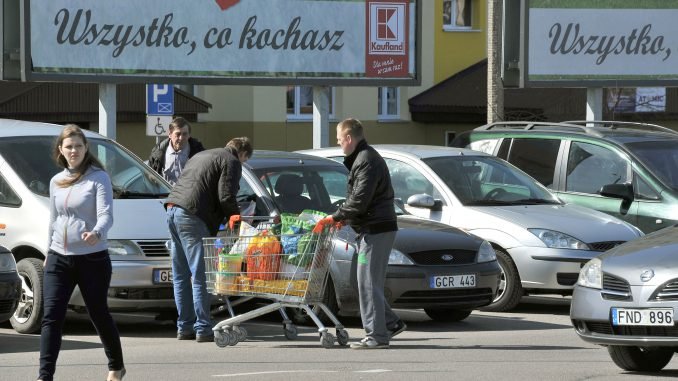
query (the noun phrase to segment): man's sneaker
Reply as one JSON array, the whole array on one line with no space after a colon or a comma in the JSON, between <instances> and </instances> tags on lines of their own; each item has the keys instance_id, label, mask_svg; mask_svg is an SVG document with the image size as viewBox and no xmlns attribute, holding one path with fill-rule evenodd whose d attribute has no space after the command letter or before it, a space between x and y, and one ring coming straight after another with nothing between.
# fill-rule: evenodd
<instances>
[{"instance_id":1,"label":"man's sneaker","mask_svg":"<svg viewBox=\"0 0 678 381\"><path fill-rule=\"evenodd\" d=\"M371 338L365 338L361 340L362 341L352 343L350 344L350 348L355 349L387 349L389 348L389 344L385 344L379 343L373 339Z\"/></svg>"},{"instance_id":2,"label":"man's sneaker","mask_svg":"<svg viewBox=\"0 0 678 381\"><path fill-rule=\"evenodd\" d=\"M401 333L407 329L407 325L402 320L398 320L395 326L391 329L390 330L390 337L392 338Z\"/></svg>"},{"instance_id":3,"label":"man's sneaker","mask_svg":"<svg viewBox=\"0 0 678 381\"><path fill-rule=\"evenodd\" d=\"M214 342L214 335L197 335L196 337L196 341L199 342Z\"/></svg>"},{"instance_id":4,"label":"man's sneaker","mask_svg":"<svg viewBox=\"0 0 678 381\"><path fill-rule=\"evenodd\" d=\"M194 332L188 333L184 333L178 332L177 335L177 339L180 340L193 340L196 338L196 334Z\"/></svg>"}]
</instances>

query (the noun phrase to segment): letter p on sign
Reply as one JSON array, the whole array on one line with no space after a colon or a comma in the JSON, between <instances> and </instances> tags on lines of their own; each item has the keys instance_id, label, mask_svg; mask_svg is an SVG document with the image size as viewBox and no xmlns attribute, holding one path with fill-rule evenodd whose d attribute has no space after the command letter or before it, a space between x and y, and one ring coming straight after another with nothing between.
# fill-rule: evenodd
<instances>
[{"instance_id":1,"label":"letter p on sign","mask_svg":"<svg viewBox=\"0 0 678 381\"><path fill-rule=\"evenodd\" d=\"M170 116L174 114L173 104L174 102L174 94L173 85L161 84L148 84L146 94L146 103L147 107L146 111L147 115L153 115Z\"/></svg>"}]
</instances>

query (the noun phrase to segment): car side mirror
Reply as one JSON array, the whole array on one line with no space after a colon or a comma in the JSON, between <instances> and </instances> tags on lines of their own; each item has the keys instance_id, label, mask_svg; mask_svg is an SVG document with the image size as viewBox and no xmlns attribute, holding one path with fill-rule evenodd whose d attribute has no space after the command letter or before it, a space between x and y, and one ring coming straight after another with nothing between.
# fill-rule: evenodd
<instances>
[{"instance_id":1,"label":"car side mirror","mask_svg":"<svg viewBox=\"0 0 678 381\"><path fill-rule=\"evenodd\" d=\"M407 204L413 207L427 208L433 211L442 211L442 201L434 199L433 197L427 194L414 194L407 199Z\"/></svg>"},{"instance_id":2,"label":"car side mirror","mask_svg":"<svg viewBox=\"0 0 678 381\"><path fill-rule=\"evenodd\" d=\"M602 186L599 192L600 195L608 197L619 198L627 202L631 202L634 198L634 193L632 184L628 183L622 184L607 184Z\"/></svg>"}]
</instances>

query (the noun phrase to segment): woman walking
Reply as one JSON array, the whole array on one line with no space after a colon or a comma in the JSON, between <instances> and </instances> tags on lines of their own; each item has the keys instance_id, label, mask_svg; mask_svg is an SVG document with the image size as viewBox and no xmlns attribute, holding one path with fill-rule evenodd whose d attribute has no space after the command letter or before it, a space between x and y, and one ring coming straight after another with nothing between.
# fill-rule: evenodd
<instances>
[{"instance_id":1,"label":"woman walking","mask_svg":"<svg viewBox=\"0 0 678 381\"><path fill-rule=\"evenodd\" d=\"M43 299L44 303L44 315L41 334L39 380L52 381L62 341L62 329L68 303L75 286L79 286L91 320L100 336L108 361L108 381L122 381L125 371L119 333L108 309L107 297L112 271L106 236L113 223L112 206L112 188L110 179L103 166L89 151L86 137L78 126L71 124L65 126L57 140L54 152L56 163L65 169L53 177L50 183L50 200L49 251L44 263Z\"/></svg>"}]
</instances>

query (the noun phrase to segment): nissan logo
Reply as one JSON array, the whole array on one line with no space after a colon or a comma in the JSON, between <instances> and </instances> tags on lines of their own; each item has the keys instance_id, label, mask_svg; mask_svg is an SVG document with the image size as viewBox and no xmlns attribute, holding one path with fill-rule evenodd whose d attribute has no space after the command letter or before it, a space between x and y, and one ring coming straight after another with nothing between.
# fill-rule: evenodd
<instances>
[{"instance_id":1,"label":"nissan logo","mask_svg":"<svg viewBox=\"0 0 678 381\"><path fill-rule=\"evenodd\" d=\"M651 269L645 269L647 270L643 270L640 275L640 280L644 282L647 282L651 280L654 276L655 275L653 270Z\"/></svg>"},{"instance_id":2,"label":"nissan logo","mask_svg":"<svg viewBox=\"0 0 678 381\"><path fill-rule=\"evenodd\" d=\"M451 261L455 258L453 256L449 254L446 254L441 256L441 259L445 261Z\"/></svg>"}]
</instances>

